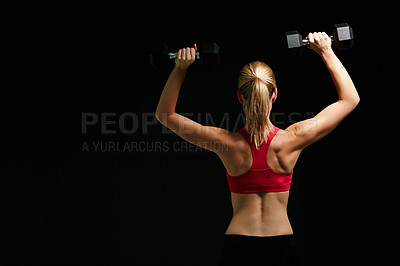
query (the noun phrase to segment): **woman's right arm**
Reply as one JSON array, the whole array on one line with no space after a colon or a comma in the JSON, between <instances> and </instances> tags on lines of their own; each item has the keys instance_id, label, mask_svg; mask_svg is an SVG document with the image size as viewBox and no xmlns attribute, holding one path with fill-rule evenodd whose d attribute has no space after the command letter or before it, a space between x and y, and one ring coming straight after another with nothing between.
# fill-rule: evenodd
<instances>
[{"instance_id":1,"label":"woman's right arm","mask_svg":"<svg viewBox=\"0 0 400 266\"><path fill-rule=\"evenodd\" d=\"M314 117L294 124L290 126L285 130L289 137L288 143L291 151L295 152L299 152L309 145L325 136L330 132L356 107L360 100L356 89L349 75L344 67L332 50L330 37L325 33L309 33L308 38L310 43L309 47L318 53L324 62L332 78L338 94L338 101L328 106Z\"/></svg>"}]
</instances>

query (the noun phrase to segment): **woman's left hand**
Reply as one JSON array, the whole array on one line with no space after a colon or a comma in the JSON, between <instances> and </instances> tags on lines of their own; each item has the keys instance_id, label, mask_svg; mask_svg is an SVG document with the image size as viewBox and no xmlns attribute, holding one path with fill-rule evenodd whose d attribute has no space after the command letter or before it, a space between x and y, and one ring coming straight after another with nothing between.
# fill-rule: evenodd
<instances>
[{"instance_id":1,"label":"woman's left hand","mask_svg":"<svg viewBox=\"0 0 400 266\"><path fill-rule=\"evenodd\" d=\"M175 59L175 67L178 68L182 69L186 69L194 62L196 58L197 46L195 43L194 46L192 48L186 47L188 48L183 48L179 50Z\"/></svg>"}]
</instances>

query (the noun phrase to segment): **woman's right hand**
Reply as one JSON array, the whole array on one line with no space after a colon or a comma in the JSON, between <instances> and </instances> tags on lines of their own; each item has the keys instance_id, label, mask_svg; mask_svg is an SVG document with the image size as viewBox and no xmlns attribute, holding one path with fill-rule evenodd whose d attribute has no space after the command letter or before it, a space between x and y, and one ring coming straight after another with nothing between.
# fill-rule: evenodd
<instances>
[{"instance_id":1,"label":"woman's right hand","mask_svg":"<svg viewBox=\"0 0 400 266\"><path fill-rule=\"evenodd\" d=\"M313 50L319 54L320 55L327 52L332 52L331 42L331 38L324 32L313 32L315 33L310 33L307 37L308 41L309 39L309 45L308 43L307 47Z\"/></svg>"},{"instance_id":2,"label":"woman's right hand","mask_svg":"<svg viewBox=\"0 0 400 266\"><path fill-rule=\"evenodd\" d=\"M179 50L175 59L175 66L178 68L183 69L187 69L196 59L197 46L195 43L194 46L192 48L186 47L188 48L183 48Z\"/></svg>"}]
</instances>

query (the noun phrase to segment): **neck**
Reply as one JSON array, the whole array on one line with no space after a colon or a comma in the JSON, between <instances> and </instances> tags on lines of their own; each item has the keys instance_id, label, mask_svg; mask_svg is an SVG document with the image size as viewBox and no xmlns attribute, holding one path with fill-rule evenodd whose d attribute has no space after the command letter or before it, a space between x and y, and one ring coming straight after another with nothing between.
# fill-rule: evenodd
<instances>
[{"instance_id":1,"label":"neck","mask_svg":"<svg viewBox=\"0 0 400 266\"><path fill-rule=\"evenodd\" d=\"M265 132L266 136L268 135L269 131L273 129L274 126L270 120L270 118L268 118L267 123L267 131ZM246 122L245 127L245 128L249 133L250 129L250 128Z\"/></svg>"}]
</instances>

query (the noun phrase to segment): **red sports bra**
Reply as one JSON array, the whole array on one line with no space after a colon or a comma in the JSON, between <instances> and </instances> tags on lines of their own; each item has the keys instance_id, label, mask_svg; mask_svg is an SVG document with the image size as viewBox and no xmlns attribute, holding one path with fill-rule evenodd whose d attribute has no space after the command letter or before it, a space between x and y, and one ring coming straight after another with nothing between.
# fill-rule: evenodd
<instances>
[{"instance_id":1,"label":"red sports bra","mask_svg":"<svg viewBox=\"0 0 400 266\"><path fill-rule=\"evenodd\" d=\"M291 181L293 172L289 174L281 174L274 171L268 166L267 159L267 152L270 144L276 133L280 129L274 126L268 135L267 140L262 143L259 150L257 150L255 144L250 139L250 135L244 127L237 132L241 133L249 144L251 148L253 159L252 167L244 174L237 176L230 176L226 169L226 173L230 189L230 191L237 193L269 192L286 191L290 190Z\"/></svg>"}]
</instances>

